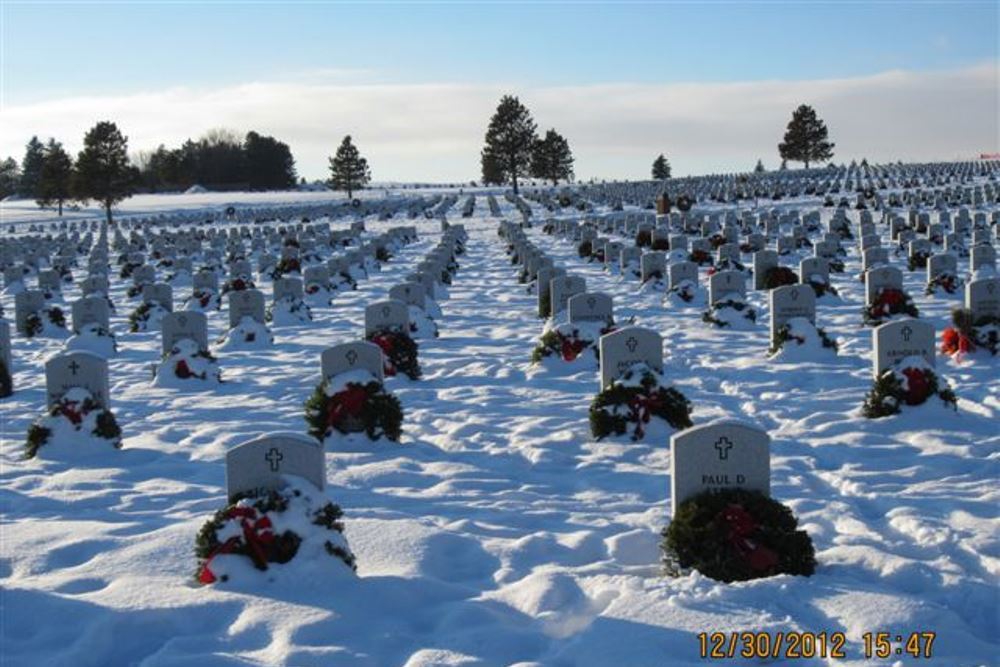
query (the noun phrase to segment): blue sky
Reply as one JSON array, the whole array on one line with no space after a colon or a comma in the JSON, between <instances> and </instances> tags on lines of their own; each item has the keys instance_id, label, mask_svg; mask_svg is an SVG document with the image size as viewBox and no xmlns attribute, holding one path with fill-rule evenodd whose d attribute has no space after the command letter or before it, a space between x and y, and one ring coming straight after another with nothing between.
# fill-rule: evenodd
<instances>
[{"instance_id":1,"label":"blue sky","mask_svg":"<svg viewBox=\"0 0 1000 667\"><path fill-rule=\"evenodd\" d=\"M452 85L469 88L496 87L496 94L580 86L635 84L655 87L688 82L702 85L784 81L803 82L862 79L897 70L913 73L956 72L998 62L998 2L878 2L556 3L165 3L19 3L2 0L2 113L66 99L120 97L177 88L208 93L256 83L302 86L339 86L341 96L355 86ZM14 139L3 130L0 152ZM38 117L38 133L46 133L45 117ZM989 89L977 97L989 106ZM139 128L136 137L156 134ZM984 135L983 145L996 139Z\"/></svg>"}]
</instances>

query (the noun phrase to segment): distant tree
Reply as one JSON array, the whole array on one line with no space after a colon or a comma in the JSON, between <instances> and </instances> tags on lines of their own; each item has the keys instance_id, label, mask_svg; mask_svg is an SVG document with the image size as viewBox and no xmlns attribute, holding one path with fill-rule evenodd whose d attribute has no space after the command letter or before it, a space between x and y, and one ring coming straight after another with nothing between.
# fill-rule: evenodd
<instances>
[{"instance_id":1,"label":"distant tree","mask_svg":"<svg viewBox=\"0 0 1000 667\"><path fill-rule=\"evenodd\" d=\"M514 193L518 193L518 177L530 173L533 149L536 141L536 125L529 111L515 96L505 95L501 99L495 112L490 121L485 137L485 145L481 155L484 181L492 181L498 173L502 175L502 182L512 182ZM487 174L487 168L492 172Z\"/></svg>"},{"instance_id":2,"label":"distant tree","mask_svg":"<svg viewBox=\"0 0 1000 667\"><path fill-rule=\"evenodd\" d=\"M73 186L74 195L81 200L93 199L99 202L105 210L108 223L112 220L112 206L132 194L138 178L138 172L129 162L127 151L127 140L113 122L101 121L89 130L84 137L84 148L78 155Z\"/></svg>"},{"instance_id":3,"label":"distant tree","mask_svg":"<svg viewBox=\"0 0 1000 667\"><path fill-rule=\"evenodd\" d=\"M19 187L20 173L20 169L17 161L11 156L0 162L0 200L16 193Z\"/></svg>"},{"instance_id":4,"label":"distant tree","mask_svg":"<svg viewBox=\"0 0 1000 667\"><path fill-rule=\"evenodd\" d=\"M783 142L778 146L781 157L786 160L802 162L808 170L809 164L830 159L833 155L834 144L827 141L828 131L823 121L817 117L815 110L807 105L801 105L792 113L792 118L787 127Z\"/></svg>"},{"instance_id":5,"label":"distant tree","mask_svg":"<svg viewBox=\"0 0 1000 667\"><path fill-rule=\"evenodd\" d=\"M27 144L25 154L21 166L21 176L19 188L21 196L36 198L41 179L41 172L44 161L44 144L34 135Z\"/></svg>"},{"instance_id":6,"label":"distant tree","mask_svg":"<svg viewBox=\"0 0 1000 667\"><path fill-rule=\"evenodd\" d=\"M329 167L331 172L330 187L335 190L346 190L348 198L352 197L354 190L361 189L370 182L371 176L367 161L353 144L349 134L344 138L335 155L329 159Z\"/></svg>"},{"instance_id":7,"label":"distant tree","mask_svg":"<svg viewBox=\"0 0 1000 667\"><path fill-rule=\"evenodd\" d=\"M780 165L779 170L783 171L787 170L787 159L783 158Z\"/></svg>"},{"instance_id":8,"label":"distant tree","mask_svg":"<svg viewBox=\"0 0 1000 667\"><path fill-rule=\"evenodd\" d=\"M502 185L505 181L505 176L504 171L496 158L484 148L481 154L481 164L482 178L484 186L493 185Z\"/></svg>"},{"instance_id":9,"label":"distant tree","mask_svg":"<svg viewBox=\"0 0 1000 667\"><path fill-rule=\"evenodd\" d=\"M211 189L236 188L248 186L247 168L242 138L237 131L225 128L215 128L205 133L194 145L193 163L195 168L193 181Z\"/></svg>"},{"instance_id":10,"label":"distant tree","mask_svg":"<svg viewBox=\"0 0 1000 667\"><path fill-rule=\"evenodd\" d=\"M669 162L662 153L654 161L652 167L652 176L654 180L663 180L671 178L671 167Z\"/></svg>"},{"instance_id":11,"label":"distant tree","mask_svg":"<svg viewBox=\"0 0 1000 667\"><path fill-rule=\"evenodd\" d=\"M546 131L545 137L536 141L533 150L531 166L531 176L551 181L554 186L560 180L571 180L573 176L573 164L574 160L567 140L553 129Z\"/></svg>"},{"instance_id":12,"label":"distant tree","mask_svg":"<svg viewBox=\"0 0 1000 667\"><path fill-rule=\"evenodd\" d=\"M761 159L758 159L758 160L755 166L754 171L756 173L764 173L766 170L763 164Z\"/></svg>"},{"instance_id":13,"label":"distant tree","mask_svg":"<svg viewBox=\"0 0 1000 667\"><path fill-rule=\"evenodd\" d=\"M244 146L247 178L251 189L255 190L286 189L296 186L296 176L294 160L288 145L269 136L263 136L251 130L245 137Z\"/></svg>"},{"instance_id":14,"label":"distant tree","mask_svg":"<svg viewBox=\"0 0 1000 667\"><path fill-rule=\"evenodd\" d=\"M59 216L62 216L64 202L71 198L72 192L73 167L71 157L64 149L61 143L51 138L45 147L44 160L41 172L41 178L36 196L36 202L41 207L57 205Z\"/></svg>"}]
</instances>

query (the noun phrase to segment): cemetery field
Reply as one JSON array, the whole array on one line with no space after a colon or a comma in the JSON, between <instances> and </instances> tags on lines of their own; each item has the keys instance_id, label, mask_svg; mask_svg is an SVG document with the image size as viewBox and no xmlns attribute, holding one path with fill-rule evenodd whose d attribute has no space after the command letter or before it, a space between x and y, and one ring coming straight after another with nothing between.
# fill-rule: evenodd
<instances>
[{"instance_id":1,"label":"cemetery field","mask_svg":"<svg viewBox=\"0 0 1000 667\"><path fill-rule=\"evenodd\" d=\"M190 389L153 381L162 350L160 330L129 332L129 315L139 303L112 265L110 323L119 351L107 359L109 401L122 431L122 448L60 448L25 459L25 433L46 406L45 362L64 351L65 337L12 337L14 394L2 401L0 583L4 590L0 665L199 665L705 665L698 633L844 633L844 657L770 658L759 663L777 665L998 665L1000 391L997 356L936 357L936 371L957 394L957 410L935 400L885 419L865 419L860 407L872 385L872 328L862 325L865 286L857 241L845 241L844 272L829 276L839 295L818 297L815 320L840 350L791 349L769 358L768 291L749 289L745 300L758 319L742 327L716 328L703 321L705 294L685 304L579 255L576 240L542 232L547 217L582 219L568 210L551 215L535 201L524 237L592 291L612 296L615 322L651 329L663 338L663 376L690 400L695 426L729 418L763 429L770 437L770 495L789 506L814 542L817 565L812 577L786 575L725 584L695 572L675 578L664 575L659 542L672 513L670 427L655 419L637 443L625 435L594 439L588 422L590 404L600 387L597 361L590 348L573 364L531 358L545 327L529 284L522 282L497 226L522 218L516 206L498 196L500 216L492 215L482 193L470 218L457 215L463 196L447 218L468 232L451 284L437 286L439 337L418 337L421 378L385 377L385 388L399 399L404 413L400 441L339 434L325 442L326 495L343 509L343 533L356 559L357 572L294 561L257 576L203 587L196 580L195 538L204 523L226 504L226 452L269 431L307 433L303 406L321 380L321 352L364 336L366 305L381 300L445 239L439 220L365 217L365 239L406 224L418 234L351 289L311 303L312 322L269 324L275 344L257 349L223 349L214 343L230 328L226 307L207 310L208 336L223 382ZM866 659L863 634L936 632L930 658ZM939 339L962 295L924 295L925 272L903 270L904 286ZM239 192L218 201L151 196L135 204L137 215L240 203ZM799 198L777 206L819 212L824 230L835 210L816 198ZM55 301L65 309L83 293L71 283ZM173 285L174 311L191 294L192 283ZM7 205L3 223L37 222ZM0 298L7 320L14 321L15 297L7 291ZM794 268L813 251L803 247L780 261ZM273 279L257 274L257 286L271 302ZM351 218L311 219L347 230ZM697 210L708 215L726 209L710 203Z\"/></svg>"}]
</instances>

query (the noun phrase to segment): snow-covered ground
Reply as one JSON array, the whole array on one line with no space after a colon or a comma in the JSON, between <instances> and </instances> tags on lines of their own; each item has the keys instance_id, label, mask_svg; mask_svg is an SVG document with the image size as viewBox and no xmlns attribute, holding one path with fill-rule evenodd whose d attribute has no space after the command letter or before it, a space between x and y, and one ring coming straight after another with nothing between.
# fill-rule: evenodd
<instances>
[{"instance_id":1,"label":"snow-covered ground","mask_svg":"<svg viewBox=\"0 0 1000 667\"><path fill-rule=\"evenodd\" d=\"M505 251L483 197L473 218L464 221L471 235L448 299L441 301L440 338L419 343L424 379L388 378L388 386L404 403L402 442L327 449L328 495L344 509L345 534L358 561L357 575L276 585L198 587L194 582L194 535L224 502L224 455L228 448L268 431L306 431L302 404L319 381L320 352L330 345L360 338L364 303L384 296L440 238L438 222L418 221L421 236L352 292L337 293L331 307L314 307L312 323L274 328L275 346L266 350L217 352L225 383L191 394L151 383L160 345L158 333L127 333L125 283L113 279L119 354L110 361L112 406L124 431L124 449L93 456L23 460L24 432L45 404L43 360L62 349L58 340L14 338L16 394L2 403L0 580L3 608L0 662L4 665L453 665L703 665L697 633L747 630L845 632L847 659L772 660L765 664L812 665L926 664L953 667L998 664L998 636L1000 389L998 359L976 354L959 363L939 356L938 369L959 395L958 413L930 404L881 420L865 420L858 409L871 383L871 332L860 324L863 295L856 244L848 242L847 272L831 276L841 300L820 300L817 323L840 343L840 355L793 363L769 361L766 294L749 294L760 318L753 331L716 330L701 321L702 307L679 308L580 259L573 244L529 230L529 236L570 272L587 278L588 288L614 295L616 318L656 329L665 337L665 375L693 401L695 424L726 415L758 424L772 436L772 495L791 506L815 542L817 574L724 585L696 574L671 580L660 573L659 534L670 516L669 444L665 436L634 444L625 437L593 442L586 413L599 383L589 363L577 374L530 369L530 354L544 326ZM864 660L863 632L937 632L932 659ZM906 273L906 288L939 333L959 297L924 297L922 272ZM133 202L136 212L250 200L228 192L220 201L164 204ZM209 314L211 339L224 333L225 310ZM62 295L67 304L79 295L74 286ZM370 230L409 222L369 223ZM7 203L5 221L17 221Z\"/></svg>"}]
</instances>

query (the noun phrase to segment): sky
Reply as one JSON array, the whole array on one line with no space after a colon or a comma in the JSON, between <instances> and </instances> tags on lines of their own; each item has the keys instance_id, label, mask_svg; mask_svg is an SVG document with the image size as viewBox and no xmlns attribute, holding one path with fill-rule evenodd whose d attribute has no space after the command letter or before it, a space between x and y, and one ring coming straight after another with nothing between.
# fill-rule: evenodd
<instances>
[{"instance_id":1,"label":"sky","mask_svg":"<svg viewBox=\"0 0 1000 667\"><path fill-rule=\"evenodd\" d=\"M773 2L281 2L45 2L0 0L0 156L21 157L30 136L55 137L78 151L84 131L100 119L117 121L133 150L175 146L216 126L271 134L291 145L299 173L310 179L327 177L327 159L345 134L351 134L379 181L468 181L479 176L479 154L488 120L502 94L515 94L529 107L541 131L554 127L571 142L577 178L646 178L655 155L665 152L677 175L748 170L759 159L773 169L780 162L776 149L794 107L810 103L828 124L837 162L866 157L871 161L962 159L1000 150L1000 2Z\"/></svg>"}]
</instances>

